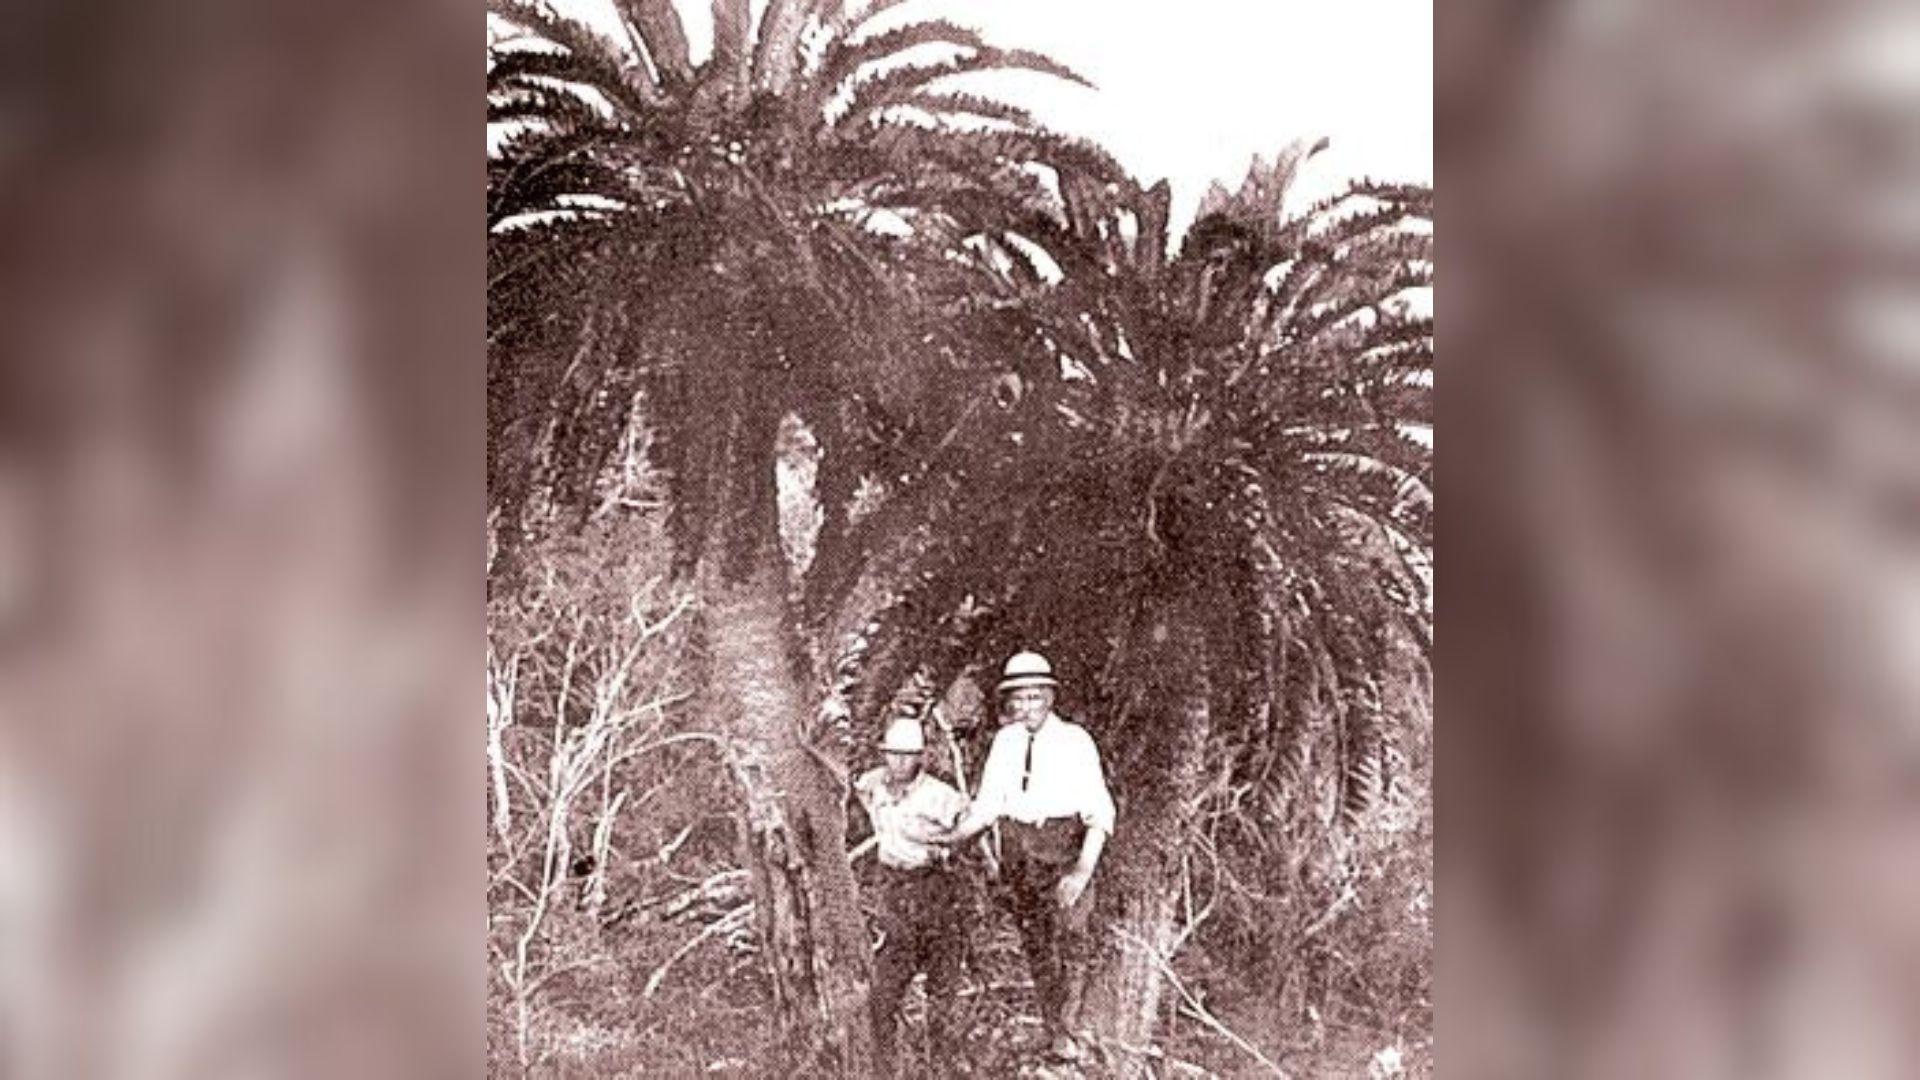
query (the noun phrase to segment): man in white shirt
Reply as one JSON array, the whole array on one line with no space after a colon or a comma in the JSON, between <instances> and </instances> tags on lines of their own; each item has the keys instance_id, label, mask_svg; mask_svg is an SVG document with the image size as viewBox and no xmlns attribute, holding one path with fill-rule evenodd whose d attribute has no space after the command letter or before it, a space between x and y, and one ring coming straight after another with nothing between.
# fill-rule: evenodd
<instances>
[{"instance_id":1,"label":"man in white shirt","mask_svg":"<svg viewBox=\"0 0 1920 1080\"><path fill-rule=\"evenodd\" d=\"M963 794L923 770L924 737L920 723L911 717L893 721L881 745L886 763L859 776L853 787L872 822L882 877L881 924L885 937L877 958L870 1001L871 1021L883 1064L893 1061L897 1010L914 973L926 971L929 1004L928 1029L934 1062L951 1061L956 1053L952 1016L960 974L965 929L961 922L965 894L950 867L948 849L932 841L952 827L968 806Z\"/></svg>"},{"instance_id":2,"label":"man in white shirt","mask_svg":"<svg viewBox=\"0 0 1920 1080\"><path fill-rule=\"evenodd\" d=\"M996 733L985 763L978 797L945 841L960 844L996 823L1001 823L1002 854L1008 894L1022 935L1054 1054L1072 1057L1076 1049L1072 1040L1089 954L1087 917L1093 905L1091 882L1106 841L1115 827L1115 806L1105 781L1096 744L1086 730L1052 711L1056 683L1048 660L1034 652L1020 652L1007 661L999 688L1012 719Z\"/></svg>"}]
</instances>

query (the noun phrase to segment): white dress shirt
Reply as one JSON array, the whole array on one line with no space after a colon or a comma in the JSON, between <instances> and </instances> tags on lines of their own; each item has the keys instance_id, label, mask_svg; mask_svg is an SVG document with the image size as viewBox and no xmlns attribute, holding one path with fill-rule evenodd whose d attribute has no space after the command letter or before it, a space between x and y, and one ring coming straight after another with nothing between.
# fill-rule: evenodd
<instances>
[{"instance_id":1,"label":"white dress shirt","mask_svg":"<svg viewBox=\"0 0 1920 1080\"><path fill-rule=\"evenodd\" d=\"M994 815L1034 825L1051 818L1078 816L1086 826L1112 835L1117 812L1105 781L1096 743L1085 729L1050 712L1035 733L1019 722L1006 724L996 733L984 765L977 802Z\"/></svg>"},{"instance_id":2,"label":"white dress shirt","mask_svg":"<svg viewBox=\"0 0 1920 1080\"><path fill-rule=\"evenodd\" d=\"M951 786L922 770L898 797L887 784L885 766L868 771L856 780L854 787L873 824L879 862L895 869L920 869L945 853L925 841L929 836L954 825L968 805L965 797Z\"/></svg>"}]
</instances>

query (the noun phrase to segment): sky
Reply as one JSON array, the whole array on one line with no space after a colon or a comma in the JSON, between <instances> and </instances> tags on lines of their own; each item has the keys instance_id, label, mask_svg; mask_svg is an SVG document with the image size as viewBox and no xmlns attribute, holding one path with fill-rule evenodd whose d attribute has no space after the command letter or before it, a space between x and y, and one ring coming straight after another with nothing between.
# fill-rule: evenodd
<instances>
[{"instance_id":1,"label":"sky","mask_svg":"<svg viewBox=\"0 0 1920 1080\"><path fill-rule=\"evenodd\" d=\"M1018 75L980 88L1018 99L1060 129L1099 140L1144 182L1168 177L1174 189L1174 225L1184 226L1209 183L1217 178L1236 188L1255 153L1270 155L1296 138L1327 136L1332 145L1300 176L1294 195L1297 202L1329 194L1351 177L1432 182L1432 0L1183 0L1175 5L1123 0L916 0L886 17L943 17L975 28L993 43L1041 50L1092 80L1093 91ZM681 0L680 6L696 58L711 48L708 4ZM553 0L556 8L611 29L611 0Z\"/></svg>"}]
</instances>

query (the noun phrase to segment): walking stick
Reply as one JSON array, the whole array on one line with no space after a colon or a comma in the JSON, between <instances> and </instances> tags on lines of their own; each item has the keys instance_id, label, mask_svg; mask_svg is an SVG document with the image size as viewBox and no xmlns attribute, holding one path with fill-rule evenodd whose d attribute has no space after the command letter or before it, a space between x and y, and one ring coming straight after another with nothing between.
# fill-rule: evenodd
<instances>
[{"instance_id":1,"label":"walking stick","mask_svg":"<svg viewBox=\"0 0 1920 1080\"><path fill-rule=\"evenodd\" d=\"M968 787L962 752L951 726L939 704L934 704L930 711L933 720L942 733L947 745L952 763L956 784L962 794L971 802L974 795ZM988 880L998 881L1000 865L999 833L997 822L982 837L982 849L988 861Z\"/></svg>"}]
</instances>

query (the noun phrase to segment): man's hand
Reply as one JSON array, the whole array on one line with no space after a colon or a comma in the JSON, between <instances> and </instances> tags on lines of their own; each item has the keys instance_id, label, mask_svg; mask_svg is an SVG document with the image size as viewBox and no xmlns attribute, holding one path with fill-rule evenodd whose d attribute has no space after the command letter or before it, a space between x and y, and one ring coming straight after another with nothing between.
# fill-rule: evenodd
<instances>
[{"instance_id":1,"label":"man's hand","mask_svg":"<svg viewBox=\"0 0 1920 1080\"><path fill-rule=\"evenodd\" d=\"M971 839L977 832L967 832L962 829L966 822L962 821L950 826L936 824L929 834L928 842L944 845L957 845Z\"/></svg>"},{"instance_id":2,"label":"man's hand","mask_svg":"<svg viewBox=\"0 0 1920 1080\"><path fill-rule=\"evenodd\" d=\"M1076 867L1056 883L1055 898L1059 906L1064 910L1072 907L1083 895L1090 882L1092 871Z\"/></svg>"}]
</instances>

